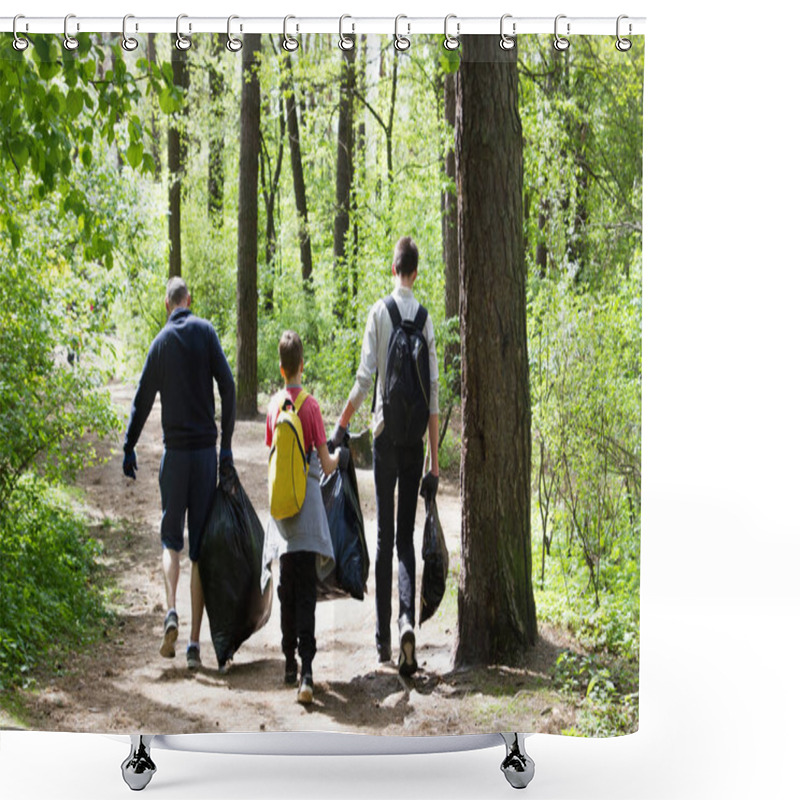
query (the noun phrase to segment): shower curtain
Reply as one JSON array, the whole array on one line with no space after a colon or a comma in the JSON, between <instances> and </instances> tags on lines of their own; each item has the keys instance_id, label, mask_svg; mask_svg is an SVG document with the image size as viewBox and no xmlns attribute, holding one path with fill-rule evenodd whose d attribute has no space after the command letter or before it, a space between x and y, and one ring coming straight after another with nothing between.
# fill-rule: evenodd
<instances>
[{"instance_id":1,"label":"shower curtain","mask_svg":"<svg viewBox=\"0 0 800 800\"><path fill-rule=\"evenodd\" d=\"M461 36L347 35L193 34L113 34L33 35L0 39L0 166L0 426L0 720L3 726L57 731L181 733L320 730L400 736L522 731L614 737L638 729L639 559L641 511L642 117L644 37L620 50L609 36ZM161 392L133 446L125 439L149 355L167 322L167 281L182 278L192 298L189 313L218 345L235 384L235 423L229 450L240 482L260 520L255 585L274 599L270 618L220 663L214 645L215 621L202 617L197 665L186 658L192 637L191 544L164 539L165 453L188 450L170 438L169 399ZM267 432L271 398L283 388L279 342L289 329L302 341L302 383L316 401L328 440L349 401L355 406L345 444L363 543L364 599L343 591L319 597L314 614L313 700L305 703L287 672L285 542L269 512ZM383 484L380 406L357 383L381 374L377 319L393 291L425 306L430 322L431 377L425 467L400 473L400 494L384 491L380 559L376 484ZM416 500L420 479L429 469L437 479L436 513L445 559L424 559L425 501ZM447 570L435 613L419 624L425 571L444 561ZM410 236L419 255L411 288L399 285L397 245ZM216 374L215 428L226 433L224 384ZM376 630L378 584L383 608L389 587L389 639ZM179 426L204 402L186 388ZM201 557L205 528L189 512L188 525ZM179 571L174 609L167 589L170 569ZM231 571L221 577L241 593L246 579ZM226 460L226 441L216 438L214 459ZM408 628L417 669L408 669ZM204 570L234 569L213 559Z\"/></svg>"}]
</instances>

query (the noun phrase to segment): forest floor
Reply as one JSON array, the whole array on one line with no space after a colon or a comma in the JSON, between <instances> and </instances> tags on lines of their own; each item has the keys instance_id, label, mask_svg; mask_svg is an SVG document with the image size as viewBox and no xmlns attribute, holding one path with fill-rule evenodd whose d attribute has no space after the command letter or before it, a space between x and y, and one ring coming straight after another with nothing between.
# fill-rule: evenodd
<instances>
[{"instance_id":1,"label":"forest floor","mask_svg":"<svg viewBox=\"0 0 800 800\"><path fill-rule=\"evenodd\" d=\"M195 673L187 670L184 652L190 623L188 546L183 553L178 591L179 635L176 659L168 660L158 655L165 610L159 533L160 503L158 472L162 450L159 407L156 403L137 447L138 469L136 482L122 476L120 442L102 443L97 447L105 462L84 472L79 480L80 500L91 522L92 535L103 543L102 563L115 617L98 642L37 672L34 689L18 692L14 723L31 729L100 732L198 733L203 732L317 730L419 735L517 731L558 733L576 723L575 701L557 693L552 684L552 666L562 649L580 650L566 634L540 624L538 644L517 665L454 671L451 660L457 629L457 573L459 562L461 513L458 482L443 480L436 499L451 558L447 592L438 612L417 631L418 673L408 680L400 679L395 665L378 665L374 643L374 567L370 571L366 600L343 599L318 603L314 703L307 708L297 703L295 690L283 684L284 661L280 647L280 611L276 595L269 623L241 646L227 675L218 672L206 616L201 633L202 668ZM236 422L233 446L235 464L244 488L263 519L267 505L264 419ZM374 494L371 469L356 470L371 561L374 565L376 536ZM115 383L110 387L115 402L127 416L134 388L128 384ZM415 541L419 553L425 506L419 502ZM417 598L423 568L418 557ZM394 659L398 643L394 630Z\"/></svg>"}]
</instances>

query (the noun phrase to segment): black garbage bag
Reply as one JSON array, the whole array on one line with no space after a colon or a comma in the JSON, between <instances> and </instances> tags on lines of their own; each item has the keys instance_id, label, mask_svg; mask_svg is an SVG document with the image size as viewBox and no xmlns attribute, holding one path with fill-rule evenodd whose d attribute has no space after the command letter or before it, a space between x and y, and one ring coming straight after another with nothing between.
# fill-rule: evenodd
<instances>
[{"instance_id":1,"label":"black garbage bag","mask_svg":"<svg viewBox=\"0 0 800 800\"><path fill-rule=\"evenodd\" d=\"M431 499L429 494L425 494L425 521L422 546L422 555L424 563L420 595L420 610L419 621L420 625L435 613L444 595L449 565L448 551L439 519L435 498Z\"/></svg>"},{"instance_id":2,"label":"black garbage bag","mask_svg":"<svg viewBox=\"0 0 800 800\"><path fill-rule=\"evenodd\" d=\"M226 474L220 476L220 482L215 491L213 503L204 527L198 564L215 652L220 668L227 663L245 640L266 624L272 610L273 586L270 561L266 552L264 531L256 512L242 486L234 468L230 467Z\"/></svg>"},{"instance_id":3,"label":"black garbage bag","mask_svg":"<svg viewBox=\"0 0 800 800\"><path fill-rule=\"evenodd\" d=\"M351 457L345 469L337 469L322 480L321 489L329 526L335 559L335 569L323 580L318 579L317 590L318 599L323 600L350 596L362 601L366 591L370 562L364 532L364 524L360 504L355 468Z\"/></svg>"}]
</instances>

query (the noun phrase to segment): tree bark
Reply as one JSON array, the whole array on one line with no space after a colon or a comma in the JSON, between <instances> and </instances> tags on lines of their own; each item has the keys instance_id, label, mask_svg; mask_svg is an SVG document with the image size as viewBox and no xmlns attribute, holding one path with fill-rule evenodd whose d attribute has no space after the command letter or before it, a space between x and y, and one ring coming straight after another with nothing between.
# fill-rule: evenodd
<instances>
[{"instance_id":1,"label":"tree bark","mask_svg":"<svg viewBox=\"0 0 800 800\"><path fill-rule=\"evenodd\" d=\"M212 57L209 66L209 86L211 113L209 122L211 127L209 140L208 175L207 179L208 195L208 215L211 222L217 229L223 224L224 194L224 114L222 105L225 92L225 82L220 66L220 59L224 55L227 36L223 34L215 34L212 40Z\"/></svg>"},{"instance_id":2,"label":"tree bark","mask_svg":"<svg viewBox=\"0 0 800 800\"><path fill-rule=\"evenodd\" d=\"M459 314L459 273L458 250L457 207L455 191L449 187L455 186L456 175L454 141L456 108L455 73L445 74L443 83L444 101L444 116L446 128L448 132L446 140L448 144L444 156L445 177L448 185L441 195L442 221L442 236L444 269L445 315L449 319ZM451 367L458 353L458 342L448 343L444 356L445 368Z\"/></svg>"},{"instance_id":3,"label":"tree bark","mask_svg":"<svg viewBox=\"0 0 800 800\"><path fill-rule=\"evenodd\" d=\"M355 80L355 48L342 51L342 62L340 78L337 158L336 179L336 211L334 221L334 264L337 288L337 298L334 304L334 312L339 322L343 320L350 302L349 293L348 269L346 262L346 239L350 224L351 196L353 181L353 159L354 141L353 118Z\"/></svg>"},{"instance_id":4,"label":"tree bark","mask_svg":"<svg viewBox=\"0 0 800 800\"><path fill-rule=\"evenodd\" d=\"M456 81L456 171L458 191L458 220L463 422L462 473L462 561L460 577L458 635L454 657L456 665L512 663L536 640L536 618L531 576L531 419L526 328L526 272L523 254L522 197L522 132L518 109L518 77L515 50L500 51L493 36L467 35L462 37L462 59Z\"/></svg>"},{"instance_id":5,"label":"tree bark","mask_svg":"<svg viewBox=\"0 0 800 800\"><path fill-rule=\"evenodd\" d=\"M312 270L313 272L311 242L308 227L308 215L298 119L296 98L294 89L291 59L289 52L284 52L281 57L282 84L281 88L285 100L287 128L290 148L290 155L297 212L299 219L299 241L303 284L307 292L311 292Z\"/></svg>"},{"instance_id":6,"label":"tree bark","mask_svg":"<svg viewBox=\"0 0 800 800\"><path fill-rule=\"evenodd\" d=\"M279 102L279 136L276 163L273 171L272 164L269 153L269 145L262 134L261 140L260 169L262 198L264 203L266 218L265 257L265 266L263 284L263 306L266 313L271 314L274 309L275 259L277 251L277 237L275 217L275 210L284 153L285 125L283 101L280 97Z\"/></svg>"},{"instance_id":7,"label":"tree bark","mask_svg":"<svg viewBox=\"0 0 800 800\"><path fill-rule=\"evenodd\" d=\"M169 277L180 276L182 272L181 233L181 208L182 180L185 168L187 148L186 144L185 121L188 114L189 103L186 96L189 88L188 51L184 53L176 53L172 62L174 83L185 91L181 112L172 115L168 132L168 166L170 175L169 194L169 240L170 244Z\"/></svg>"},{"instance_id":8,"label":"tree bark","mask_svg":"<svg viewBox=\"0 0 800 800\"><path fill-rule=\"evenodd\" d=\"M154 160L154 177L157 182L161 179L161 135L160 116L157 103L153 101L151 116L152 155ZM147 42L147 55L150 73L157 60L156 47L156 39L154 33L148 33Z\"/></svg>"},{"instance_id":9,"label":"tree bark","mask_svg":"<svg viewBox=\"0 0 800 800\"><path fill-rule=\"evenodd\" d=\"M243 37L239 178L238 250L237 269L237 363L236 367L237 385L237 417L252 418L257 414L257 349L258 274L257 263L258 241L258 163L260 144L260 88L255 57L261 46L261 34L248 34Z\"/></svg>"}]
</instances>

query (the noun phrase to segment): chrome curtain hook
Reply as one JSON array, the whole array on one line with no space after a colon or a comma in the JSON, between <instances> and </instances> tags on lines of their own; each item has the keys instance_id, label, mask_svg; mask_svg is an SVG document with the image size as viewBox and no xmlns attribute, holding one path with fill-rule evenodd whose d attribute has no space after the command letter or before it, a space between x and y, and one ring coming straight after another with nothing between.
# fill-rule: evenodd
<instances>
[{"instance_id":1,"label":"chrome curtain hook","mask_svg":"<svg viewBox=\"0 0 800 800\"><path fill-rule=\"evenodd\" d=\"M131 52L137 49L139 42L135 37L128 35L127 26L128 20L135 19L134 15L128 14L123 17L122 28L122 40L121 44L122 48L129 52ZM134 26L138 31L138 23Z\"/></svg>"},{"instance_id":2,"label":"chrome curtain hook","mask_svg":"<svg viewBox=\"0 0 800 800\"><path fill-rule=\"evenodd\" d=\"M341 50L346 51L352 50L355 45L355 40L353 36L355 32L355 23L351 21L351 36L346 36L343 32L343 25L345 20L348 19L352 20L352 16L345 14L340 17L339 24L339 40L338 44Z\"/></svg>"},{"instance_id":3,"label":"chrome curtain hook","mask_svg":"<svg viewBox=\"0 0 800 800\"><path fill-rule=\"evenodd\" d=\"M560 14L555 17L554 30L554 37L553 46L556 51L563 52L569 48L570 43L567 39L560 36L558 30L559 20L566 19L566 15ZM568 21L567 26L567 34L570 34L570 24Z\"/></svg>"},{"instance_id":4,"label":"chrome curtain hook","mask_svg":"<svg viewBox=\"0 0 800 800\"><path fill-rule=\"evenodd\" d=\"M72 37L69 32L68 29L69 20L77 18L75 14L67 14L64 19L64 36L63 45L66 50L73 51L77 49L79 45L77 38ZM76 33L80 26L76 25Z\"/></svg>"},{"instance_id":5,"label":"chrome curtain hook","mask_svg":"<svg viewBox=\"0 0 800 800\"><path fill-rule=\"evenodd\" d=\"M299 47L299 41L288 33L288 21L297 19L293 15L288 15L284 18L283 29L283 40L282 45L284 50L288 52L295 52ZM299 26L296 22L295 27L295 32L299 34Z\"/></svg>"},{"instance_id":6,"label":"chrome curtain hook","mask_svg":"<svg viewBox=\"0 0 800 800\"><path fill-rule=\"evenodd\" d=\"M511 14L504 14L500 20L500 48L507 51L514 48L516 44L515 38L516 34L516 23L512 21L512 34L508 36L505 32L505 20L513 18Z\"/></svg>"},{"instance_id":7,"label":"chrome curtain hook","mask_svg":"<svg viewBox=\"0 0 800 800\"><path fill-rule=\"evenodd\" d=\"M191 46L191 40L187 37L183 35L180 29L181 21L189 16L186 14L179 14L176 20L176 36L175 47L180 51L187 51ZM189 25L189 30L191 33L191 22Z\"/></svg>"},{"instance_id":8,"label":"chrome curtain hook","mask_svg":"<svg viewBox=\"0 0 800 800\"><path fill-rule=\"evenodd\" d=\"M394 45L395 49L401 52L408 50L411 43L409 37L400 35L399 30L399 23L401 19L407 19L407 16L402 14L395 17L395 22ZM410 24L407 22L407 33L410 34Z\"/></svg>"},{"instance_id":9,"label":"chrome curtain hook","mask_svg":"<svg viewBox=\"0 0 800 800\"><path fill-rule=\"evenodd\" d=\"M625 52L631 49L632 43L630 39L620 37L620 24L623 19L628 19L627 15L621 15L617 18L616 25L616 34L617 40L615 46L618 51ZM628 28L628 32L630 36L632 29L631 25L629 22Z\"/></svg>"},{"instance_id":10,"label":"chrome curtain hook","mask_svg":"<svg viewBox=\"0 0 800 800\"><path fill-rule=\"evenodd\" d=\"M28 39L24 36L18 36L18 21L26 18L24 15L19 14L13 17L12 33L13 31L13 40L12 45L16 51L21 52L26 50L30 43ZM28 24L25 22L25 30L28 31Z\"/></svg>"},{"instance_id":11,"label":"chrome curtain hook","mask_svg":"<svg viewBox=\"0 0 800 800\"><path fill-rule=\"evenodd\" d=\"M451 51L456 50L460 44L458 37L460 33L460 22L456 22L456 35L452 36L448 31L448 24L450 19L457 19L456 14L449 14L445 16L444 25L444 35L443 46L446 50Z\"/></svg>"},{"instance_id":12,"label":"chrome curtain hook","mask_svg":"<svg viewBox=\"0 0 800 800\"><path fill-rule=\"evenodd\" d=\"M237 52L241 50L243 46L242 40L232 35L232 21L240 18L235 15L228 16L227 25L227 38L226 47L231 52ZM240 30L241 32L241 25Z\"/></svg>"}]
</instances>

